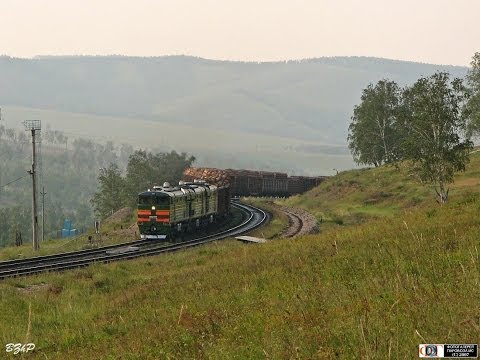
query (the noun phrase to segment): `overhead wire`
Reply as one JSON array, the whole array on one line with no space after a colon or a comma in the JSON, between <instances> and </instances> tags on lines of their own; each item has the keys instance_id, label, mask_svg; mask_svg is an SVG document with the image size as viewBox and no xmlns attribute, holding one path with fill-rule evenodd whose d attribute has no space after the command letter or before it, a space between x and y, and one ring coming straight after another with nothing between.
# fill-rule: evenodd
<instances>
[{"instance_id":1,"label":"overhead wire","mask_svg":"<svg viewBox=\"0 0 480 360\"><path fill-rule=\"evenodd\" d=\"M7 186L20 180L29 176L31 175L26 175L24 176L23 176L7 183L3 185L0 185L0 188L3 188Z\"/></svg>"}]
</instances>

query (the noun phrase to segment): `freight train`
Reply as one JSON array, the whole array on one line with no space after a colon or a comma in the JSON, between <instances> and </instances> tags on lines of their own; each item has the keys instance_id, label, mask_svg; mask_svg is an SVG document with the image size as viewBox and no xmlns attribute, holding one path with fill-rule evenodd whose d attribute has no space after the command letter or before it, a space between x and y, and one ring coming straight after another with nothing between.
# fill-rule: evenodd
<instances>
[{"instance_id":1,"label":"freight train","mask_svg":"<svg viewBox=\"0 0 480 360\"><path fill-rule=\"evenodd\" d=\"M140 233L142 239L156 239L160 240L173 239L179 234L197 229L205 228L214 223L221 218L226 217L230 211L230 195L229 188L209 184L203 181L196 180L192 182L180 181L178 186L173 187L167 182L161 186L156 186L138 195L138 225Z\"/></svg>"},{"instance_id":2,"label":"freight train","mask_svg":"<svg viewBox=\"0 0 480 360\"><path fill-rule=\"evenodd\" d=\"M232 196L288 196L302 193L307 191L318 185L326 179L326 176L311 177L303 176L289 176L285 173L261 171L244 170L205 168L187 168L184 172L184 180L190 181L194 179L201 179L213 184L225 186L230 186Z\"/></svg>"}]
</instances>

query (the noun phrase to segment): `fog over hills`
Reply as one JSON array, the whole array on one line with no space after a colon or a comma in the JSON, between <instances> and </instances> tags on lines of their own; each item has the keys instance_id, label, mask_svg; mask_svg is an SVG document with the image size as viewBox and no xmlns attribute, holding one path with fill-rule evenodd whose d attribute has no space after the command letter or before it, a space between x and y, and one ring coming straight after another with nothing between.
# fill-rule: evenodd
<instances>
[{"instance_id":1,"label":"fog over hills","mask_svg":"<svg viewBox=\"0 0 480 360\"><path fill-rule=\"evenodd\" d=\"M27 108L135 119L159 123L158 131L176 125L196 129L238 133L245 137L244 143L249 144L248 134L292 139L300 143L294 150L310 153L333 152L328 146L341 146L343 155L349 157L345 152L346 137L353 106L359 102L362 89L384 77L404 85L413 83L418 77L439 71L447 71L457 77L464 77L467 67L443 66L365 57L337 57L312 59L297 61L260 63L220 61L183 56L144 58L115 56L105 57L41 57L33 59L18 59L0 56L0 105ZM182 146L190 151L196 151L194 147ZM186 141L195 134L185 134ZM169 134L162 133L164 143ZM261 161L257 167L264 167Z\"/></svg>"}]
</instances>

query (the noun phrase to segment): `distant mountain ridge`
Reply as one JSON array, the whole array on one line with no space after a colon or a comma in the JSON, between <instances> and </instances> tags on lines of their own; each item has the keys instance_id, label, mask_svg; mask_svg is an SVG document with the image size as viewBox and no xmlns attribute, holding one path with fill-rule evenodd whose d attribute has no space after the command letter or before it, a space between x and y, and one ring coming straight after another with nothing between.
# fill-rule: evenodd
<instances>
[{"instance_id":1,"label":"distant mountain ridge","mask_svg":"<svg viewBox=\"0 0 480 360\"><path fill-rule=\"evenodd\" d=\"M366 57L335 57L265 63L211 60L186 56L171 56L146 58L115 56L81 56L39 57L32 59L19 59L2 56L0 60L0 105L19 106L82 113L146 119L155 121L246 133L265 134L317 142L321 144L345 144L347 131L353 106L359 102L362 89L384 77L397 81L401 85L411 84L422 75L426 76L438 71L446 71L457 77L464 77L469 68L456 66L423 64L419 63Z\"/></svg>"}]
</instances>

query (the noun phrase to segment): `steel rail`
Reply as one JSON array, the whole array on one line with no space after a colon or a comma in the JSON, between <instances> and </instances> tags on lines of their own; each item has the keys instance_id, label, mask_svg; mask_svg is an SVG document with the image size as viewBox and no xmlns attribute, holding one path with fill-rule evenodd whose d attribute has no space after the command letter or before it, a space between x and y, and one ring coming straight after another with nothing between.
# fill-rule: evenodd
<instances>
[{"instance_id":1,"label":"steel rail","mask_svg":"<svg viewBox=\"0 0 480 360\"><path fill-rule=\"evenodd\" d=\"M175 244L162 246L117 254L106 254L106 250L111 249L111 246L98 249L95 254L89 253L88 255L97 255L99 256L86 259L78 259L86 256L83 251L64 254L51 255L28 259L30 262L30 266L26 266L25 261L18 264L13 263L11 266L0 270L0 279L2 278L34 274L47 271L58 271L80 267L84 267L96 262L106 263L121 260L155 255L163 253L177 251L232 236L236 236L251 231L265 223L269 219L269 215L264 211L255 207L238 203L232 203L233 206L238 208L247 215L247 219L240 224L232 228L213 234L183 242ZM113 248L119 248L122 246L131 246L132 243L125 243ZM138 241L133 244L138 244Z\"/></svg>"},{"instance_id":2,"label":"steel rail","mask_svg":"<svg viewBox=\"0 0 480 360\"><path fill-rule=\"evenodd\" d=\"M8 268L12 266L33 264L41 261L45 261L59 259L66 259L92 255L99 254L111 249L120 248L128 246L133 246L144 245L152 242L149 240L135 240L137 241L128 242L117 244L105 246L94 249L88 249L62 253L32 257L28 258L11 260L0 261L0 270L4 268Z\"/></svg>"},{"instance_id":3,"label":"steel rail","mask_svg":"<svg viewBox=\"0 0 480 360\"><path fill-rule=\"evenodd\" d=\"M303 225L303 221L301 217L301 216L287 210L283 210L283 211L287 216L289 219L289 228L285 231L289 234L285 236L289 238L294 237L302 231Z\"/></svg>"},{"instance_id":4,"label":"steel rail","mask_svg":"<svg viewBox=\"0 0 480 360\"><path fill-rule=\"evenodd\" d=\"M131 246L138 246L151 245L153 242L149 238L144 240L138 240L117 244L105 246L93 249L89 249L73 251L69 252L46 255L20 259L0 261L0 270L9 268L13 266L34 264L40 262L45 262L50 260L67 259L74 259L82 256L86 257L98 254L103 254L105 251L120 248ZM234 206L237 203L233 203Z\"/></svg>"}]
</instances>

